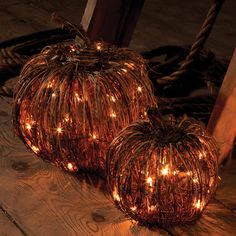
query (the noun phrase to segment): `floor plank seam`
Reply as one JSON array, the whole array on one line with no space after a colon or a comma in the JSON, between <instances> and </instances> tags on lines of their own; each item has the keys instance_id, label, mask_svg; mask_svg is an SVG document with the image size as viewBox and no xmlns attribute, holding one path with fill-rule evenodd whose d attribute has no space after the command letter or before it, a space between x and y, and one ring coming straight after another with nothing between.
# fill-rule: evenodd
<instances>
[{"instance_id":1,"label":"floor plank seam","mask_svg":"<svg viewBox=\"0 0 236 236\"><path fill-rule=\"evenodd\" d=\"M0 207L1 210L4 214L10 221L11 222L15 225L20 232L25 236L28 236L24 230L22 228L7 211L1 204Z\"/></svg>"}]
</instances>

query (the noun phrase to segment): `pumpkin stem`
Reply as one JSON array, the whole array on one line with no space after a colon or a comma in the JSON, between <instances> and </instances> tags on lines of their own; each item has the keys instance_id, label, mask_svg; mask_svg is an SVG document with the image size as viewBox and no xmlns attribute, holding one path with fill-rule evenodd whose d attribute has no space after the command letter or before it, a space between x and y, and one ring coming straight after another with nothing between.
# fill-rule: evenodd
<instances>
[{"instance_id":1,"label":"pumpkin stem","mask_svg":"<svg viewBox=\"0 0 236 236\"><path fill-rule=\"evenodd\" d=\"M51 16L53 20L54 20L59 23L59 24L63 26L61 27L67 29L70 33L75 34L81 39L82 39L85 44L87 46L91 44L91 42L86 32L81 24L78 26L74 24L73 24L66 20L62 17L56 13L54 11Z\"/></svg>"}]
</instances>

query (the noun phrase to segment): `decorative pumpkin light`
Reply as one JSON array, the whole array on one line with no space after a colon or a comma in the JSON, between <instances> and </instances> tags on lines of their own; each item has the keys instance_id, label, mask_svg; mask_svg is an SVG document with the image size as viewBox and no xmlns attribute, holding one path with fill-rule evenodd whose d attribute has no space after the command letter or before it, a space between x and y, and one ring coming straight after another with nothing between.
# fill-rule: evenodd
<instances>
[{"instance_id":1,"label":"decorative pumpkin light","mask_svg":"<svg viewBox=\"0 0 236 236\"><path fill-rule=\"evenodd\" d=\"M103 174L105 167L105 159L107 147L120 130L131 122L145 115L146 107L157 103L153 94L151 83L147 76L144 61L140 55L133 51L125 48L120 48L101 42L91 44L83 31L77 28L77 33L84 42L72 41L48 47L39 54L30 59L22 69L19 81L15 91L14 112L14 126L17 134L24 142L30 148L39 156L69 171L76 171L80 169L97 171Z\"/></svg>"},{"instance_id":2,"label":"decorative pumpkin light","mask_svg":"<svg viewBox=\"0 0 236 236\"><path fill-rule=\"evenodd\" d=\"M158 224L162 226L166 226L179 223L186 223L196 220L200 215L217 187L217 160L218 150L214 141L206 132L203 124L191 118L184 117L176 119L172 116L161 118L155 114L155 111L151 110L148 113L149 120L136 122L123 129L110 145L107 156L107 174L109 190L116 204L121 210L132 218L144 224Z\"/></svg>"}]
</instances>

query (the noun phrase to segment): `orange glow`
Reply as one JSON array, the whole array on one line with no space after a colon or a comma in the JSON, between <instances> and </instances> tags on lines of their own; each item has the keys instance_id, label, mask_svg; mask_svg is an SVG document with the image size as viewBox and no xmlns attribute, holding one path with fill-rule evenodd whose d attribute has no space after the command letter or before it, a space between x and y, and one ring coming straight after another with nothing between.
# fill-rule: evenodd
<instances>
[{"instance_id":1,"label":"orange glow","mask_svg":"<svg viewBox=\"0 0 236 236\"><path fill-rule=\"evenodd\" d=\"M25 126L27 130L31 130L32 126L28 123L26 123Z\"/></svg>"},{"instance_id":2,"label":"orange glow","mask_svg":"<svg viewBox=\"0 0 236 236\"><path fill-rule=\"evenodd\" d=\"M60 127L58 127L57 130L58 133L62 133L62 128Z\"/></svg>"},{"instance_id":3,"label":"orange glow","mask_svg":"<svg viewBox=\"0 0 236 236\"><path fill-rule=\"evenodd\" d=\"M153 205L149 205L151 206L148 206L148 211L154 211L156 208L157 207Z\"/></svg>"},{"instance_id":4,"label":"orange glow","mask_svg":"<svg viewBox=\"0 0 236 236\"><path fill-rule=\"evenodd\" d=\"M142 87L140 86L138 86L137 89L138 92L142 92Z\"/></svg>"},{"instance_id":5,"label":"orange glow","mask_svg":"<svg viewBox=\"0 0 236 236\"><path fill-rule=\"evenodd\" d=\"M113 111L110 115L110 117L115 118L116 117L116 113L114 112Z\"/></svg>"},{"instance_id":6,"label":"orange glow","mask_svg":"<svg viewBox=\"0 0 236 236\"><path fill-rule=\"evenodd\" d=\"M64 120L65 118L65 122L69 122L69 114L66 114Z\"/></svg>"},{"instance_id":7,"label":"orange glow","mask_svg":"<svg viewBox=\"0 0 236 236\"><path fill-rule=\"evenodd\" d=\"M119 201L121 200L118 194L116 188L113 192L113 196L114 200Z\"/></svg>"},{"instance_id":8,"label":"orange glow","mask_svg":"<svg viewBox=\"0 0 236 236\"><path fill-rule=\"evenodd\" d=\"M152 186L152 178L150 177L148 177L146 182L148 183L151 188Z\"/></svg>"},{"instance_id":9,"label":"orange glow","mask_svg":"<svg viewBox=\"0 0 236 236\"><path fill-rule=\"evenodd\" d=\"M102 44L101 43L97 43L96 45L96 49L99 51L101 51L102 47Z\"/></svg>"},{"instance_id":10,"label":"orange glow","mask_svg":"<svg viewBox=\"0 0 236 236\"><path fill-rule=\"evenodd\" d=\"M115 102L116 101L114 96L111 96L111 101Z\"/></svg>"},{"instance_id":11,"label":"orange glow","mask_svg":"<svg viewBox=\"0 0 236 236\"><path fill-rule=\"evenodd\" d=\"M202 208L201 207L201 201L199 199L195 204L194 202L194 207L198 209Z\"/></svg>"},{"instance_id":12,"label":"orange glow","mask_svg":"<svg viewBox=\"0 0 236 236\"><path fill-rule=\"evenodd\" d=\"M32 145L31 148L35 153L38 153L39 152L39 148L35 147L37 146Z\"/></svg>"},{"instance_id":13,"label":"orange glow","mask_svg":"<svg viewBox=\"0 0 236 236\"><path fill-rule=\"evenodd\" d=\"M68 171L68 163L74 164L73 171L82 170L97 170L101 175L105 174L105 156L110 143L123 128L133 121L139 119L141 114L150 106L156 108L156 100L151 82L148 78L143 58L138 54L128 49L121 49L104 42L95 42L86 46L76 41L68 41L49 47L26 63L26 69L21 77L22 82L17 85L14 105L14 127L21 139L29 146L35 145L40 149L35 152L43 153L42 157ZM138 94L137 99L133 102L133 94L137 94L137 85L143 85L143 94ZM126 62L135 66L132 70L124 64ZM43 60L47 66L42 68L38 63ZM32 99L33 93L36 99Z\"/></svg>"},{"instance_id":14,"label":"orange glow","mask_svg":"<svg viewBox=\"0 0 236 236\"><path fill-rule=\"evenodd\" d=\"M136 211L138 209L136 208L138 207L134 206L130 208L132 211Z\"/></svg>"},{"instance_id":15,"label":"orange glow","mask_svg":"<svg viewBox=\"0 0 236 236\"><path fill-rule=\"evenodd\" d=\"M167 164L161 171L161 174L164 175L164 176L169 174L169 168Z\"/></svg>"},{"instance_id":16,"label":"orange glow","mask_svg":"<svg viewBox=\"0 0 236 236\"><path fill-rule=\"evenodd\" d=\"M71 172L73 170L73 166L72 163L68 163L67 166L67 167Z\"/></svg>"}]
</instances>

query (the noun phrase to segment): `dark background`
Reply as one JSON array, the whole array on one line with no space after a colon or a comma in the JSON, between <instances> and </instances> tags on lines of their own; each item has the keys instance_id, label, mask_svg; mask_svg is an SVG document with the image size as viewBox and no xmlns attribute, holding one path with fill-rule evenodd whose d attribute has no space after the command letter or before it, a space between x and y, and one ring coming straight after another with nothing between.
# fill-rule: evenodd
<instances>
[{"instance_id":1,"label":"dark background","mask_svg":"<svg viewBox=\"0 0 236 236\"><path fill-rule=\"evenodd\" d=\"M213 0L198 0L194 1L182 0L146 0L142 13L134 33L130 46L138 51L142 51L169 44L176 45L184 45L191 44L202 23ZM7 0L0 0L0 42L14 37L52 28L58 27L58 25L50 20L51 13L55 11L75 23L79 24L86 4L86 0ZM236 43L236 0L226 0L209 39L208 40L206 46L212 50L220 58L230 58Z\"/></svg>"}]
</instances>

